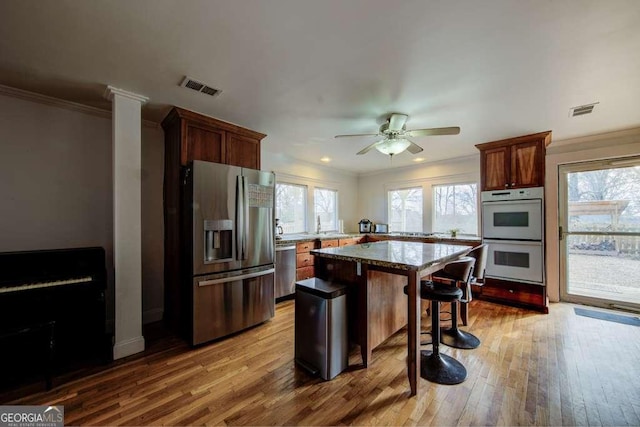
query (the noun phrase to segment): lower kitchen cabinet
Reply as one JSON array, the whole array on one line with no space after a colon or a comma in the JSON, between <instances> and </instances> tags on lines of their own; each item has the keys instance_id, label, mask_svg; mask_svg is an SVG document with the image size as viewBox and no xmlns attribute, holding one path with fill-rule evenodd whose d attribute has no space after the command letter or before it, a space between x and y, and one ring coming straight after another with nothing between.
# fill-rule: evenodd
<instances>
[{"instance_id":1,"label":"lower kitchen cabinet","mask_svg":"<svg viewBox=\"0 0 640 427\"><path fill-rule=\"evenodd\" d=\"M351 238L343 238L339 239L339 245L340 247L354 245L366 242L364 237L353 237Z\"/></svg>"},{"instance_id":2,"label":"lower kitchen cabinet","mask_svg":"<svg viewBox=\"0 0 640 427\"><path fill-rule=\"evenodd\" d=\"M310 254L310 251L316 247L316 241L308 241L306 242L301 242L296 244L296 280L298 281L314 277L314 256Z\"/></svg>"},{"instance_id":3,"label":"lower kitchen cabinet","mask_svg":"<svg viewBox=\"0 0 640 427\"><path fill-rule=\"evenodd\" d=\"M325 248L339 247L339 240L337 239L333 239L331 240L321 240L320 243L320 248L324 249Z\"/></svg>"},{"instance_id":4,"label":"lower kitchen cabinet","mask_svg":"<svg viewBox=\"0 0 640 427\"><path fill-rule=\"evenodd\" d=\"M361 237L353 237L338 239L318 239L316 240L297 243L296 248L296 279L297 281L315 277L314 262L314 256L309 252L312 250L318 248L326 248L339 247L358 244L365 242L365 236Z\"/></svg>"},{"instance_id":5,"label":"lower kitchen cabinet","mask_svg":"<svg viewBox=\"0 0 640 427\"><path fill-rule=\"evenodd\" d=\"M517 282L507 281L489 278L485 278L484 283L479 292L476 296L480 299L492 301L529 308L548 313L548 308L546 290L546 286Z\"/></svg>"}]
</instances>

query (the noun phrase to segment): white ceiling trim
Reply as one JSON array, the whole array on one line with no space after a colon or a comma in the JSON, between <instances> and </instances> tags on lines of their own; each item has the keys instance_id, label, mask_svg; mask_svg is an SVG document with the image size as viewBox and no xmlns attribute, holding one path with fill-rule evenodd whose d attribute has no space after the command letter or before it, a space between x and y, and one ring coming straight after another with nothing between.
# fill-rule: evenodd
<instances>
[{"instance_id":1,"label":"white ceiling trim","mask_svg":"<svg viewBox=\"0 0 640 427\"><path fill-rule=\"evenodd\" d=\"M70 101L57 98L4 85L0 85L0 95L10 96L11 97L41 104L55 107L90 115L103 118L112 119L112 111L106 110ZM142 120L142 126L149 128L156 128L160 125L153 121L147 120Z\"/></svg>"}]
</instances>

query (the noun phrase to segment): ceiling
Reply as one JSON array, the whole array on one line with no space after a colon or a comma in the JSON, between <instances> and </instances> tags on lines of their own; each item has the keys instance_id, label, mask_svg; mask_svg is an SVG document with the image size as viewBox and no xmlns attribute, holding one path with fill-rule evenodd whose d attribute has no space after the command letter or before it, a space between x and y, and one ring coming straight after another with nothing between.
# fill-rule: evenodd
<instances>
[{"instance_id":1,"label":"ceiling","mask_svg":"<svg viewBox=\"0 0 640 427\"><path fill-rule=\"evenodd\" d=\"M143 110L144 119L160 122L173 104L268 134L263 149L319 164L323 155L332 159L328 166L359 173L410 165L417 156L427 162L477 154L474 144L552 129L556 140L640 126L640 1L636 0L517 0L402 1L374 0L249 0L245 1L139 0L6 0L0 2L0 84L110 110L110 103L102 97L107 84L150 98ZM407 129L460 126L460 135L413 138L424 150L419 156L404 152L391 159L375 150L358 157L357 152L377 139L369 137L334 139L336 134L375 133L391 111L408 114ZM213 98L178 86L186 75L223 91ZM570 107L599 102L591 115L569 118Z\"/></svg>"}]
</instances>

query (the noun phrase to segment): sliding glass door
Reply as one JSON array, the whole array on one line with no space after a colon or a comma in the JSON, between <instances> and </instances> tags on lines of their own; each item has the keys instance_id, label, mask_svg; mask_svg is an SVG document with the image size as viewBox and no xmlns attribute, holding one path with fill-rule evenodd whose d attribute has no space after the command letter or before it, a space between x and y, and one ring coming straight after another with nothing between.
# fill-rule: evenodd
<instances>
[{"instance_id":1,"label":"sliding glass door","mask_svg":"<svg viewBox=\"0 0 640 427\"><path fill-rule=\"evenodd\" d=\"M561 165L559 170L560 238L561 298L565 301L590 304L598 306L636 310L640 308L640 157L617 160Z\"/></svg>"}]
</instances>

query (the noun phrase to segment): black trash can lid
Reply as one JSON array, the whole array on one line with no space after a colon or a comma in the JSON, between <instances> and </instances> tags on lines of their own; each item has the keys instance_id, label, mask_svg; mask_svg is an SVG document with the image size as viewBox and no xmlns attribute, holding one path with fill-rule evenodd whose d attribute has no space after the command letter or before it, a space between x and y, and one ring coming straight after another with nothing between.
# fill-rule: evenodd
<instances>
[{"instance_id":1,"label":"black trash can lid","mask_svg":"<svg viewBox=\"0 0 640 427\"><path fill-rule=\"evenodd\" d=\"M318 278L310 278L296 282L296 291L306 292L325 299L333 299L346 294L347 290L347 286L336 282L328 281Z\"/></svg>"}]
</instances>

